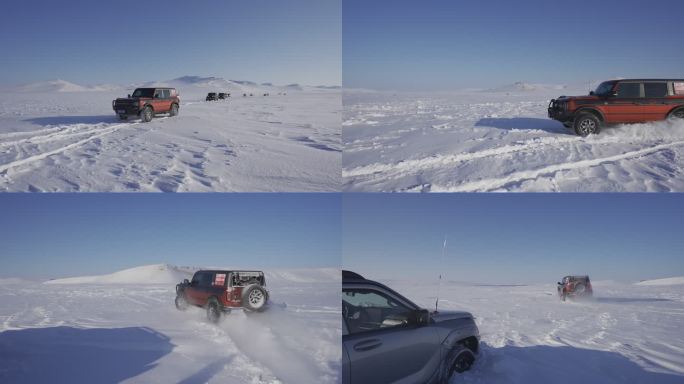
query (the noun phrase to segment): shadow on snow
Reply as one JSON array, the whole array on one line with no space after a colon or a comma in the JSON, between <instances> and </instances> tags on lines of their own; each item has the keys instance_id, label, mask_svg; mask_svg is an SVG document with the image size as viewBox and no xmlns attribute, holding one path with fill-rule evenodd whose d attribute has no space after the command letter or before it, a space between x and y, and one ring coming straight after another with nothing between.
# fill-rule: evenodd
<instances>
[{"instance_id":1,"label":"shadow on snow","mask_svg":"<svg viewBox=\"0 0 684 384\"><path fill-rule=\"evenodd\" d=\"M573 131L565 127L559 122L549 119L537 118L518 117L514 118L481 118L474 126L483 127L491 127L508 130L516 129L523 130L541 130L557 134L563 134L574 135Z\"/></svg>"},{"instance_id":2,"label":"shadow on snow","mask_svg":"<svg viewBox=\"0 0 684 384\"><path fill-rule=\"evenodd\" d=\"M155 367L155 361L170 353L175 346L166 336L146 327L104 328L84 329L62 326L57 327L10 330L0 333L0 382L9 383L45 383L49 382L62 383L117 383L136 376Z\"/></svg>"},{"instance_id":3,"label":"shadow on snow","mask_svg":"<svg viewBox=\"0 0 684 384\"><path fill-rule=\"evenodd\" d=\"M521 347L508 345L500 348L495 348L483 343L480 357L473 369L452 382L521 383L552 383L556 384L597 383L607 384L630 383L684 383L684 377L675 373L662 373L663 368L646 360L641 360L646 367L639 365L620 354L615 352L584 349L566 346L537 346ZM662 372L653 372L658 369Z\"/></svg>"}]
</instances>

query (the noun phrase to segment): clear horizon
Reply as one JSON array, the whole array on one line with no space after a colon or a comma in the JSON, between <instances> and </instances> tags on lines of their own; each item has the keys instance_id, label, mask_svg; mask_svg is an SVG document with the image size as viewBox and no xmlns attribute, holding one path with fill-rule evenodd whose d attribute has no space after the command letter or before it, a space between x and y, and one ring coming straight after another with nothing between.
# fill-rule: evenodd
<instances>
[{"instance_id":1,"label":"clear horizon","mask_svg":"<svg viewBox=\"0 0 684 384\"><path fill-rule=\"evenodd\" d=\"M55 278L105 274L137 266L156 264L171 264L181 266L240 266L263 269L339 267L341 261L339 244L340 224L340 196L331 194L188 193L168 194L124 193L8 194L0 194L0 206L4 206L4 214L0 216L0 254L2 258L1 278Z\"/></svg>"},{"instance_id":2,"label":"clear horizon","mask_svg":"<svg viewBox=\"0 0 684 384\"><path fill-rule=\"evenodd\" d=\"M436 279L441 271L445 280L480 283L512 284L553 283L565 275L588 275L595 281L611 280L625 282L684 276L684 239L681 235L680 224L684 209L680 195L626 193L524 194L441 194L431 195L358 193L343 195L343 268L380 279ZM445 235L447 239L447 251L443 260L441 254Z\"/></svg>"},{"instance_id":3,"label":"clear horizon","mask_svg":"<svg viewBox=\"0 0 684 384\"><path fill-rule=\"evenodd\" d=\"M447 90L480 87L486 88L521 81L529 83L570 84L591 79L598 81L617 77L640 78L684 77L684 51L676 48L684 45L684 37L676 22L668 22L668 16L684 12L684 2L671 0L651 1L646 8L637 0L595 2L587 0L579 0L570 7L564 7L539 0L512 2L501 0L483 0L476 2L388 0L373 1L345 0L343 10L343 87L389 90Z\"/></svg>"},{"instance_id":4,"label":"clear horizon","mask_svg":"<svg viewBox=\"0 0 684 384\"><path fill-rule=\"evenodd\" d=\"M57 3L45 0L34 2L14 2L6 4L0 17L0 42L3 47L3 56L0 60L0 84L15 85L62 79L79 84L120 84L123 77L125 82L164 81L187 75L204 73L223 78L283 84L296 83L310 85L341 85L341 0L295 0L285 3L274 0L230 1L207 3L190 3L174 0L161 4L124 1L116 4L124 11L119 13L108 3L69 0Z\"/></svg>"}]
</instances>

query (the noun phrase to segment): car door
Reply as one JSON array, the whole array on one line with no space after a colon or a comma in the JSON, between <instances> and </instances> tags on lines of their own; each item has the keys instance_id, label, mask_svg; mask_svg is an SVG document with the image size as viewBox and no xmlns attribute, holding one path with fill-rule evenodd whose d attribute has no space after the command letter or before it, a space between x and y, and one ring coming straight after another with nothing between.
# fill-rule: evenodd
<instances>
[{"instance_id":1,"label":"car door","mask_svg":"<svg viewBox=\"0 0 684 384\"><path fill-rule=\"evenodd\" d=\"M190 291L188 295L191 302L196 305L205 305L208 298L210 294L211 285L213 277L213 274L209 272L200 272L195 274L191 283Z\"/></svg>"},{"instance_id":2,"label":"car door","mask_svg":"<svg viewBox=\"0 0 684 384\"><path fill-rule=\"evenodd\" d=\"M672 106L671 102L668 98L669 94L669 86L667 81L650 81L643 83L644 89L644 100L642 104L643 107L644 121L651 121L662 120L666 118Z\"/></svg>"},{"instance_id":3,"label":"car door","mask_svg":"<svg viewBox=\"0 0 684 384\"><path fill-rule=\"evenodd\" d=\"M366 288L343 288L343 315L348 334L343 337L343 352L348 360L348 367L342 370L348 372L348 377L343 379L344 383L355 384L371 383L376 384L395 383L407 384L411 383L424 384L434 377L440 367L441 355L439 336L435 328L428 325L422 326L410 325L402 322L402 318L407 316L413 309L391 294L376 287Z\"/></svg>"},{"instance_id":4,"label":"car door","mask_svg":"<svg viewBox=\"0 0 684 384\"><path fill-rule=\"evenodd\" d=\"M606 122L611 123L626 123L643 121L643 90L642 83L638 82L619 82L614 90L615 94L608 97L605 101L603 108Z\"/></svg>"}]
</instances>

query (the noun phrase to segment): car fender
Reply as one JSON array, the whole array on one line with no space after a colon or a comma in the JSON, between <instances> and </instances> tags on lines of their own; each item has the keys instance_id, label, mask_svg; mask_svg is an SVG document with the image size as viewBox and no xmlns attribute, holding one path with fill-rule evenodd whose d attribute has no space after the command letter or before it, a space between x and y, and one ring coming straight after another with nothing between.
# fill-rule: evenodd
<instances>
[{"instance_id":1,"label":"car fender","mask_svg":"<svg viewBox=\"0 0 684 384\"><path fill-rule=\"evenodd\" d=\"M605 117L603 113L603 112L596 108L592 107L580 107L575 111L574 115L577 116L582 113L591 113L598 117L603 123L605 121Z\"/></svg>"}]
</instances>

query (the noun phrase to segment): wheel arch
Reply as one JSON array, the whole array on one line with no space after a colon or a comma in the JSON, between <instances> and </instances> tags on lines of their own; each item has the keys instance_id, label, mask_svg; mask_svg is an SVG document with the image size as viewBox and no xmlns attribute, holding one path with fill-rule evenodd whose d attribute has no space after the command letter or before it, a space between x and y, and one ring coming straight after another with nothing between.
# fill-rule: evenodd
<instances>
[{"instance_id":1,"label":"wheel arch","mask_svg":"<svg viewBox=\"0 0 684 384\"><path fill-rule=\"evenodd\" d=\"M575 113L575 117L576 117L583 113L590 113L597 117L601 122L605 122L605 117L603 113L599 110L595 108L591 107L583 107L578 109Z\"/></svg>"},{"instance_id":2,"label":"wheel arch","mask_svg":"<svg viewBox=\"0 0 684 384\"><path fill-rule=\"evenodd\" d=\"M678 105L674 107L667 113L667 118L668 118L672 117L674 113L681 110L684 111L684 105Z\"/></svg>"}]
</instances>

